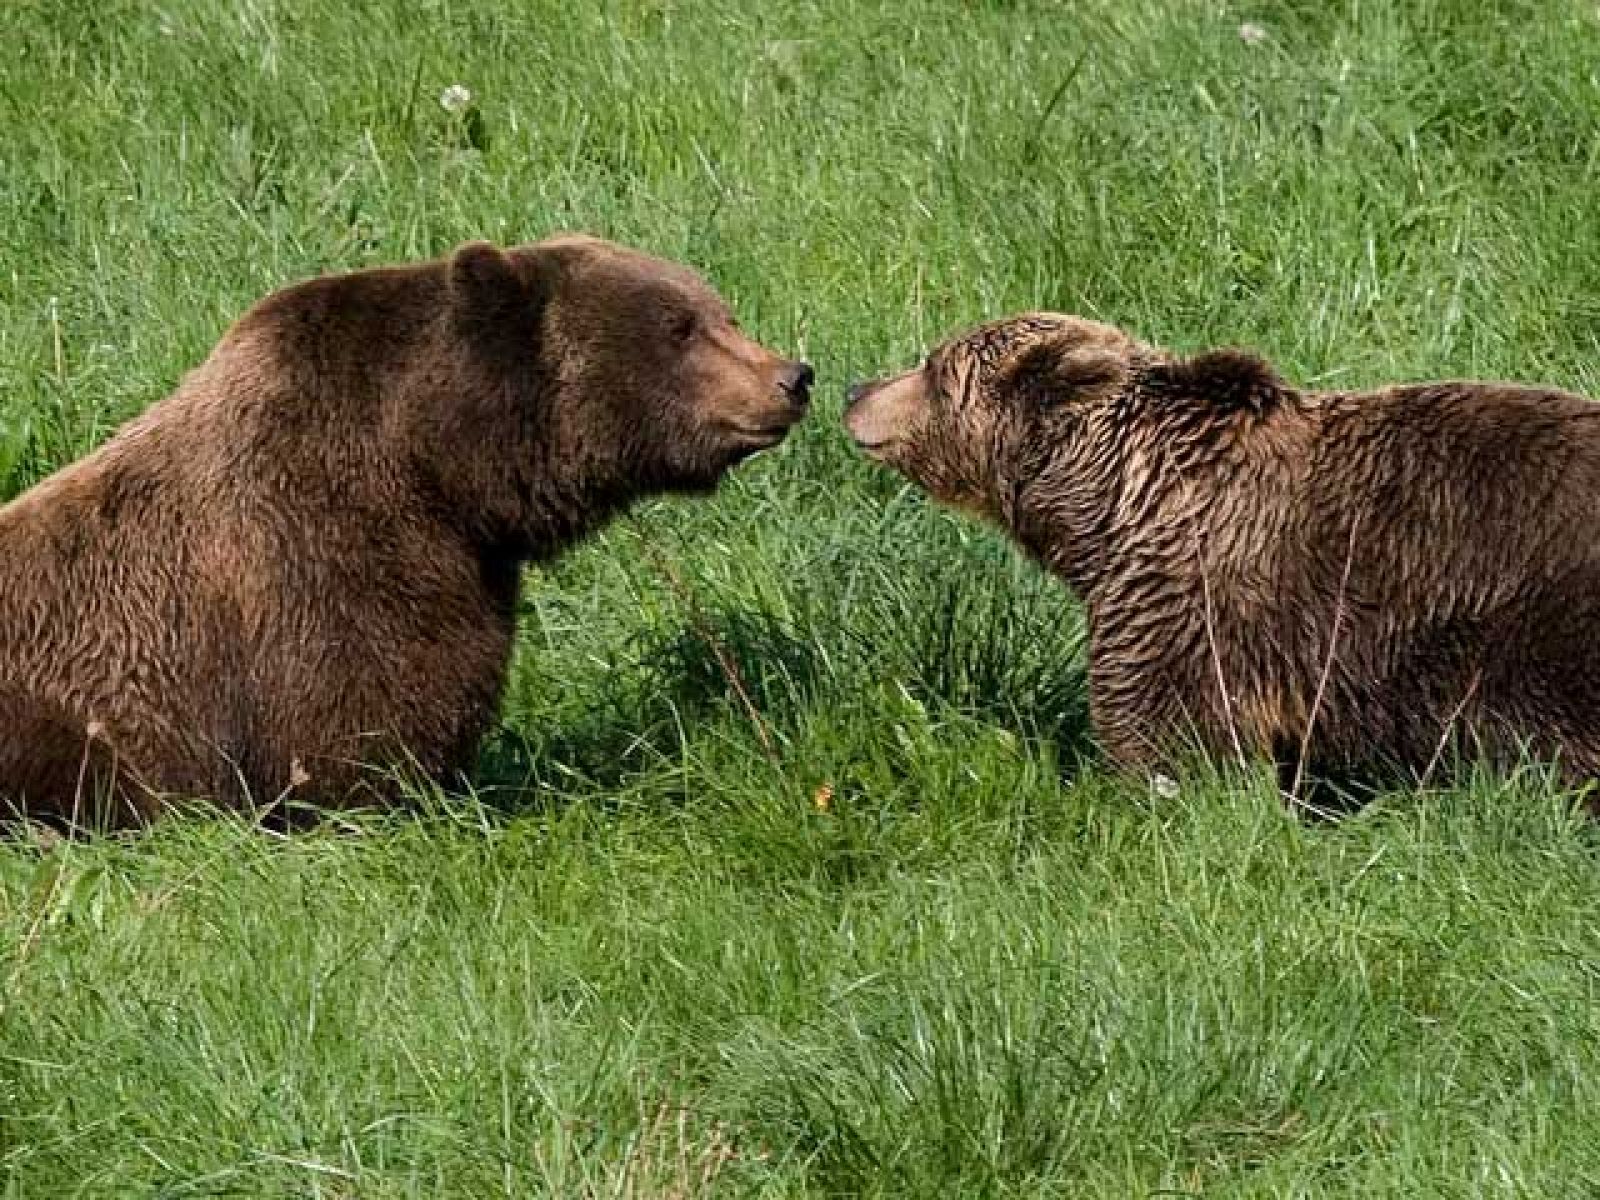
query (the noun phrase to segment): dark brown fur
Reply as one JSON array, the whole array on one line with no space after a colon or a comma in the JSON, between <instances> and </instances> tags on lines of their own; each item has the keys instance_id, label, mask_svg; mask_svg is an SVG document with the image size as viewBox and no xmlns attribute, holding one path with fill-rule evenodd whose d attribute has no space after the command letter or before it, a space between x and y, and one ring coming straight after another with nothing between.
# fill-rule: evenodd
<instances>
[{"instance_id":1,"label":"dark brown fur","mask_svg":"<svg viewBox=\"0 0 1600 1200\"><path fill-rule=\"evenodd\" d=\"M1363 393L1315 393L1291 387L1255 356L1229 350L1181 361L1097 323L1042 314L987 325L939 347L921 370L857 389L845 421L868 453L900 470L939 498L995 520L1085 600L1091 625L1091 708L1101 743L1117 763L1154 767L1193 736L1212 753L1272 756L1289 790L1310 776L1370 776L1399 767L1410 779L1440 778L1458 753L1508 763L1525 753L1557 758L1570 781L1592 780L1600 765L1600 406L1560 390L1459 381L1394 387Z\"/></svg>"},{"instance_id":2,"label":"dark brown fur","mask_svg":"<svg viewBox=\"0 0 1600 1200\"><path fill-rule=\"evenodd\" d=\"M330 804L382 797L389 782L373 768L402 764L433 776L466 767L497 706L511 650L521 564L553 556L643 494L707 490L741 457L778 441L803 411L809 372L742 337L717 295L689 270L593 239L566 237L504 252L482 243L465 246L447 260L313 280L272 295L244 316L182 386L96 451L0 510L0 795L31 815L111 825L153 815L169 793L268 804L289 795Z\"/></svg>"}]
</instances>

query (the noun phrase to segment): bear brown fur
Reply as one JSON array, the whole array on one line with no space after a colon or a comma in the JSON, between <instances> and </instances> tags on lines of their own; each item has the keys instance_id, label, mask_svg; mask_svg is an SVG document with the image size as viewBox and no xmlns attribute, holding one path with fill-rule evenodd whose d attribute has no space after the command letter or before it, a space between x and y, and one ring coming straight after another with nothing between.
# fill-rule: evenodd
<instances>
[{"instance_id":1,"label":"bear brown fur","mask_svg":"<svg viewBox=\"0 0 1600 1200\"><path fill-rule=\"evenodd\" d=\"M940 345L916 371L854 388L845 423L859 445L942 500L995 521L1085 601L1089 623L1091 712L1101 744L1115 762L1153 770L1183 746L1239 757L1271 756L1291 797L1311 778L1430 780L1468 757L1508 764L1527 754L1556 759L1569 782L1589 781L1600 766L1600 405L1561 391L1508 384L1442 382L1347 393L1298 390L1254 356L1233 350L1176 358L1101 323L1036 313L982 326Z\"/></svg>"},{"instance_id":2,"label":"bear brown fur","mask_svg":"<svg viewBox=\"0 0 1600 1200\"><path fill-rule=\"evenodd\" d=\"M267 806L289 799L337 804L385 795L398 765L435 777L467 766L498 705L513 640L521 565L553 556L639 497L656 492L705 492L741 458L778 442L805 410L811 372L744 337L718 295L691 271L600 240L571 235L505 251L473 242L440 261L319 278L271 295L242 317L180 387L98 449L0 509L0 815L117 825L152 817L172 794Z\"/></svg>"}]
</instances>

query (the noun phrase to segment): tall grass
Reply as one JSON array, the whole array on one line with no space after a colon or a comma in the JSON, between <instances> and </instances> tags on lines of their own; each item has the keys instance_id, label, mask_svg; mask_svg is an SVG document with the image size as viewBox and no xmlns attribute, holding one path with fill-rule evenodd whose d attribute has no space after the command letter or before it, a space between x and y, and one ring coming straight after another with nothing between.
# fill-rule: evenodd
<instances>
[{"instance_id":1,"label":"tall grass","mask_svg":"<svg viewBox=\"0 0 1600 1200\"><path fill-rule=\"evenodd\" d=\"M1081 311L1177 348L1246 342L1299 380L1332 386L1451 374L1535 379L1598 393L1600 14L1577 0L987 3L382 3L12 0L0 21L0 494L14 495L167 392L253 298L307 273L434 254L472 236L514 241L580 227L699 264L758 336L820 365L820 411L791 443L749 465L710 503L655 502L559 563L529 573L514 679L474 791L280 841L227 817L174 820L135 840L0 848L0 1196L1591 1196L1600 1186L1600 922L1595 915L1596 833L1536 769L1442 793L1389 796L1342 825L1296 824L1261 777L1199 772L1165 801L1099 771L1085 711L1083 622L1068 598L992 534L939 511L851 453L833 421L847 380L905 362L960 324L1026 306ZM452 83L473 94L465 113L438 103Z\"/></svg>"}]
</instances>

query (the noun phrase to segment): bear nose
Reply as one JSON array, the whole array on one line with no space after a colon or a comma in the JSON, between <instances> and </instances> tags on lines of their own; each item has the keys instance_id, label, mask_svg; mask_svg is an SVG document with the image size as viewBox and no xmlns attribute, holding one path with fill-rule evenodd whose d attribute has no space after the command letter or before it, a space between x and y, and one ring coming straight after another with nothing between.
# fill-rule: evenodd
<instances>
[{"instance_id":1,"label":"bear nose","mask_svg":"<svg viewBox=\"0 0 1600 1200\"><path fill-rule=\"evenodd\" d=\"M871 390L871 384L867 382L858 382L848 387L846 395L848 404L853 405L861 401Z\"/></svg>"},{"instance_id":2,"label":"bear nose","mask_svg":"<svg viewBox=\"0 0 1600 1200\"><path fill-rule=\"evenodd\" d=\"M809 399L809 390L814 380L814 369L806 362L796 361L788 364L780 371L779 384L798 404L805 405Z\"/></svg>"}]
</instances>

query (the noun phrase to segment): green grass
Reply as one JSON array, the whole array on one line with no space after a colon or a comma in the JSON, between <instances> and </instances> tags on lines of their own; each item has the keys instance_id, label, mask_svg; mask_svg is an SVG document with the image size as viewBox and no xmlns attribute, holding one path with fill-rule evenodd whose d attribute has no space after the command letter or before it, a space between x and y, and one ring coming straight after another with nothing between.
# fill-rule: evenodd
<instances>
[{"instance_id":1,"label":"green grass","mask_svg":"<svg viewBox=\"0 0 1600 1200\"><path fill-rule=\"evenodd\" d=\"M10 0L0 50L0 496L12 496L166 393L254 297L308 273L433 254L472 236L514 241L580 227L696 262L762 338L819 364L820 411L792 443L745 468L711 503L654 503L527 583L525 628L501 731L486 751L479 794L278 841L227 818L172 820L140 839L0 849L0 1196L1591 1196L1600 1190L1600 835L1532 770L1442 794L1391 796L1341 826L1303 826L1285 818L1264 777L1197 772L1169 802L1119 784L1094 766L1077 609L992 534L943 513L852 455L834 421L847 379L909 361L934 337L979 317L1040 305L1095 315L1177 348L1246 342L1304 381L1340 386L1452 374L1537 379L1600 394L1600 10L1575 0L1348 0L836 3L633 0L618 5ZM450 117L437 98L453 82L474 92L475 117ZM706 636L734 661L762 725L754 725Z\"/></svg>"}]
</instances>

